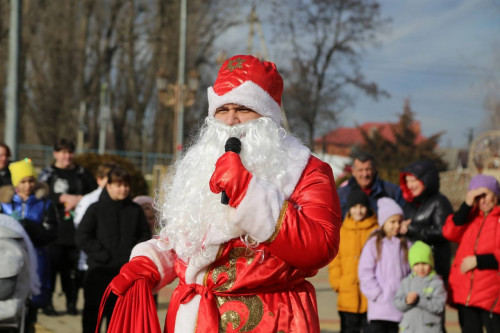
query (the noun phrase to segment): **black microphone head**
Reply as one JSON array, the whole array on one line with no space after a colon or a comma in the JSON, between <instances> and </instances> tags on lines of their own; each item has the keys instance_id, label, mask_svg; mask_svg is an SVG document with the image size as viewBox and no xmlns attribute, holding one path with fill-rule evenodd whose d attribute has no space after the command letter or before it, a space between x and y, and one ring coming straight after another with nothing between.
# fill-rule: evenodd
<instances>
[{"instance_id":1,"label":"black microphone head","mask_svg":"<svg viewBox=\"0 0 500 333\"><path fill-rule=\"evenodd\" d=\"M230 137L226 142L225 147L225 152L231 151L236 153L239 154L241 150L241 142L238 138L234 137Z\"/></svg>"}]
</instances>

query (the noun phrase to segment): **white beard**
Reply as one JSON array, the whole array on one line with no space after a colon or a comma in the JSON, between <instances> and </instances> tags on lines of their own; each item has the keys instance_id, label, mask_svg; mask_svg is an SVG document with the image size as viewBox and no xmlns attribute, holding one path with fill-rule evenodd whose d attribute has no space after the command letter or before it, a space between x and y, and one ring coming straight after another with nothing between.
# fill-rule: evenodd
<instances>
[{"instance_id":1,"label":"white beard","mask_svg":"<svg viewBox=\"0 0 500 333\"><path fill-rule=\"evenodd\" d=\"M221 203L221 195L212 193L209 188L209 181L215 169L215 163L224 152L225 144L228 138L237 136L241 141L241 151L240 156L243 164L249 172L263 180L273 184L287 195L290 180L287 176L287 163L293 164L294 157L289 147L296 145L305 148L294 138L287 134L283 128L277 126L271 119L264 117L238 125L229 126L209 116L201 130L198 139L175 164L169 171L158 196L156 207L161 212L160 219L161 230L160 237L163 249L174 249L177 255L186 262L194 256L203 255L205 239L209 230L216 230L221 239L230 239L243 236L245 232L230 222L230 217L236 209Z\"/></svg>"}]
</instances>

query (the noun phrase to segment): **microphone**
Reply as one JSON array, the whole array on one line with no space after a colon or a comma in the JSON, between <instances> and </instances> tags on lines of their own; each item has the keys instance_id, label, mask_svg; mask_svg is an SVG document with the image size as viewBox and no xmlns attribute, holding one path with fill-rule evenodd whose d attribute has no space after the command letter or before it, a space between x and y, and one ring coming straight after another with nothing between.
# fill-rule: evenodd
<instances>
[{"instance_id":1,"label":"microphone","mask_svg":"<svg viewBox=\"0 0 500 333\"><path fill-rule=\"evenodd\" d=\"M241 142L238 138L234 137L230 137L226 142L225 147L225 152L230 152L228 151L234 152L239 155L241 151ZM225 205L228 205L229 201L229 197L227 195L225 191L222 191L221 196L221 203Z\"/></svg>"}]
</instances>

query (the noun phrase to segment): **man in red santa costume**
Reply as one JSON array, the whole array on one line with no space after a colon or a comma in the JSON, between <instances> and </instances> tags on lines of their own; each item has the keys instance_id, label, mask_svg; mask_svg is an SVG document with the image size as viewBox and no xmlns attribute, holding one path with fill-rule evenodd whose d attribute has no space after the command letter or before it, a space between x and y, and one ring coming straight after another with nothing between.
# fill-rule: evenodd
<instances>
[{"instance_id":1,"label":"man in red santa costume","mask_svg":"<svg viewBox=\"0 0 500 333\"><path fill-rule=\"evenodd\" d=\"M173 293L168 309L165 327L166 332L320 332L314 287L305 279L313 276L334 258L338 250L341 212L332 172L329 165L312 156L309 150L280 126L283 80L273 63L260 60L252 56L238 55L229 59L222 65L214 85L208 88L209 114L196 141L170 171L156 203L163 229L157 238L137 245L132 252L131 259L122 269L110 286L111 290L122 297L129 294L136 281L143 279L154 292L179 278L179 284ZM225 143L231 136L241 140L241 154L231 151L225 152ZM134 316L133 312L121 311L122 315L116 315L116 309L112 320L124 330L126 314ZM229 196L229 205L220 204L222 190Z\"/></svg>"}]
</instances>

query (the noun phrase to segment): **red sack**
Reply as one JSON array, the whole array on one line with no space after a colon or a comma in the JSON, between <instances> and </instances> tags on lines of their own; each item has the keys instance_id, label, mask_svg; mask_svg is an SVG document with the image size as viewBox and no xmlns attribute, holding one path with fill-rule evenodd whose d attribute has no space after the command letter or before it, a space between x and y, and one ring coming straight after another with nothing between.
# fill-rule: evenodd
<instances>
[{"instance_id":1,"label":"red sack","mask_svg":"<svg viewBox=\"0 0 500 333\"><path fill-rule=\"evenodd\" d=\"M122 267L120 274L116 276L108 286L101 301L96 329L95 333L98 333L106 300L112 291L118 296L107 332L114 333L162 333L152 292L152 288L159 280L159 273L153 263L147 257L137 257Z\"/></svg>"}]
</instances>

